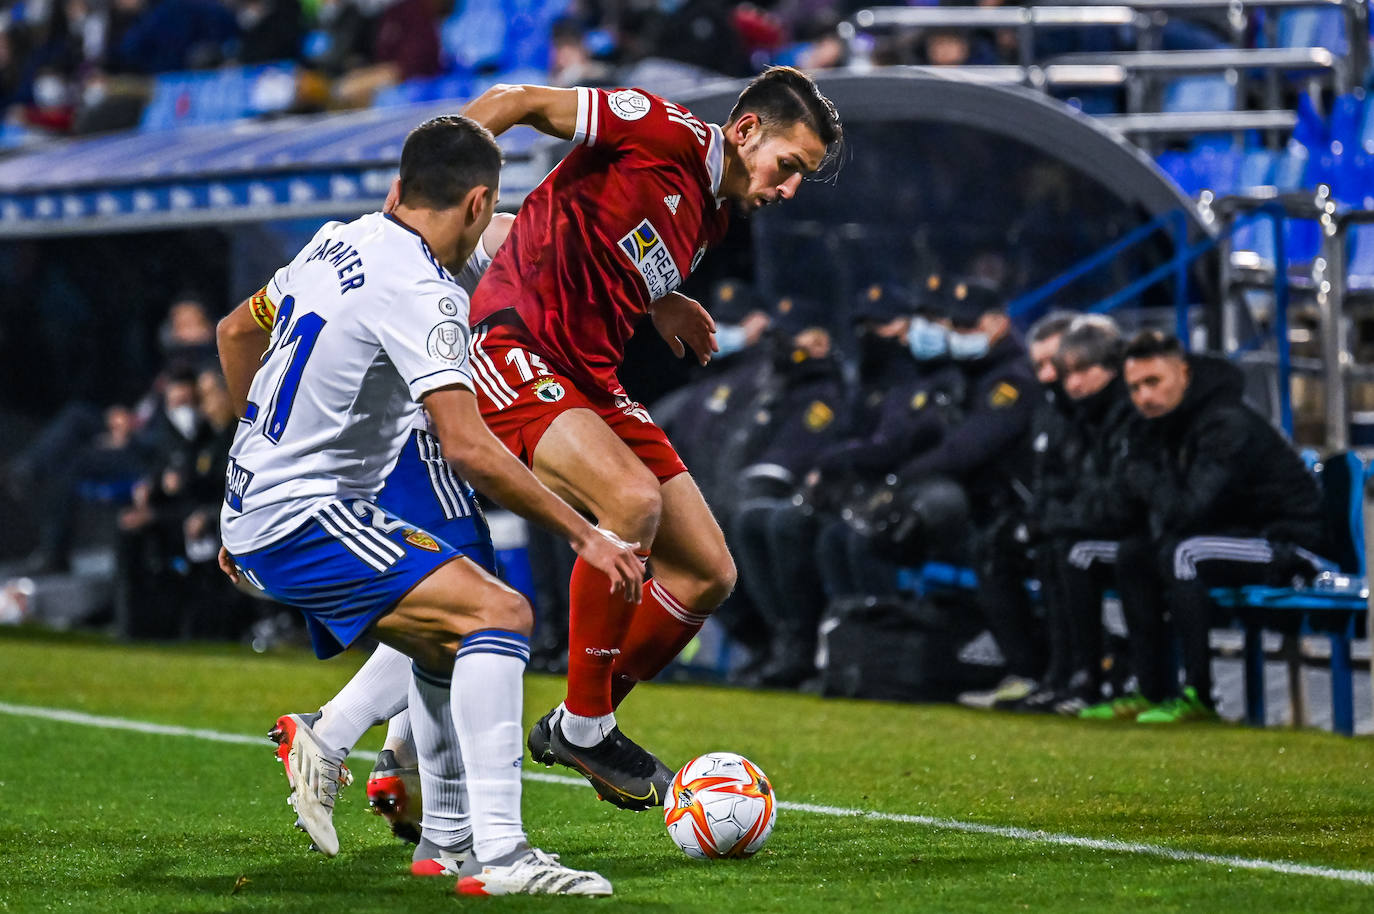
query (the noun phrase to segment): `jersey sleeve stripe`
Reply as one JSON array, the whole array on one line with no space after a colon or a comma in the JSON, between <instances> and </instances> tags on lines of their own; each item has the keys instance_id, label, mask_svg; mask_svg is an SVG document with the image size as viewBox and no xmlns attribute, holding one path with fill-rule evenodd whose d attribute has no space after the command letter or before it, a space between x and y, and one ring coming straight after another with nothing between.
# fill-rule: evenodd
<instances>
[{"instance_id":1,"label":"jersey sleeve stripe","mask_svg":"<svg viewBox=\"0 0 1374 914\"><path fill-rule=\"evenodd\" d=\"M599 118L601 103L601 91L594 89L587 89L588 109L587 132L586 145L595 146L598 140Z\"/></svg>"},{"instance_id":2,"label":"jersey sleeve stripe","mask_svg":"<svg viewBox=\"0 0 1374 914\"><path fill-rule=\"evenodd\" d=\"M577 104L574 132L572 139L573 144L578 144L587 142L590 113L594 108L594 99L590 89L582 87L575 88Z\"/></svg>"}]
</instances>

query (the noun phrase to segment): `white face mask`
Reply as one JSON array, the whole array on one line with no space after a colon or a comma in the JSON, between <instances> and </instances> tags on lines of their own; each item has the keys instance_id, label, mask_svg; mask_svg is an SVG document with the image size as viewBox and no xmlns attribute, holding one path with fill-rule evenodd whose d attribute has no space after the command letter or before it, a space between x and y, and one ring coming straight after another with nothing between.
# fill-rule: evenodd
<instances>
[{"instance_id":1,"label":"white face mask","mask_svg":"<svg viewBox=\"0 0 1374 914\"><path fill-rule=\"evenodd\" d=\"M973 360L986 355L990 347L990 341L987 333L977 332L967 333L953 332L949 334L949 351L952 358L962 360Z\"/></svg>"},{"instance_id":2,"label":"white face mask","mask_svg":"<svg viewBox=\"0 0 1374 914\"><path fill-rule=\"evenodd\" d=\"M47 74L36 77L33 87L34 100L37 107L46 108L57 107L65 104L68 97L68 91L66 81L60 76L52 74Z\"/></svg>"},{"instance_id":3,"label":"white face mask","mask_svg":"<svg viewBox=\"0 0 1374 914\"><path fill-rule=\"evenodd\" d=\"M736 353L746 348L748 344L748 333L742 326L731 324L717 324L715 336L718 350L715 354L715 358L723 358Z\"/></svg>"},{"instance_id":4,"label":"white face mask","mask_svg":"<svg viewBox=\"0 0 1374 914\"><path fill-rule=\"evenodd\" d=\"M197 410L192 405L175 406L167 410L167 418L182 436L189 439L193 437L196 429L197 419Z\"/></svg>"},{"instance_id":5,"label":"white face mask","mask_svg":"<svg viewBox=\"0 0 1374 914\"><path fill-rule=\"evenodd\" d=\"M919 360L930 360L945 355L949 350L949 335L943 327L919 316L912 319L906 338L907 344L913 356Z\"/></svg>"}]
</instances>

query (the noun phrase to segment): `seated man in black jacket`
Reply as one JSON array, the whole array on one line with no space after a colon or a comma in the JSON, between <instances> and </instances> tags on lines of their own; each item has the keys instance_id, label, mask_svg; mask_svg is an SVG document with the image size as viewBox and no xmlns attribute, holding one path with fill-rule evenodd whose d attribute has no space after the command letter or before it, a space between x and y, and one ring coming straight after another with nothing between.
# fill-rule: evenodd
<instances>
[{"instance_id":1,"label":"seated man in black jacket","mask_svg":"<svg viewBox=\"0 0 1374 914\"><path fill-rule=\"evenodd\" d=\"M1123 374L1133 404L1143 418L1131 440L1119 483L1143 502L1148 512L1149 537L1122 540L1117 559L1117 578L1130 635L1133 668L1144 697L1159 704L1135 717L1144 724L1214 718L1208 635L1214 608L1208 596L1209 587L1251 584L1288 584L1296 577L1309 577L1328 564L1318 556L1327 546L1316 481L1286 439L1268 421L1243 402L1241 373L1226 360L1185 354L1178 339L1154 330L1138 335L1125 350ZM1183 645L1184 681L1181 691L1170 665L1165 618L1166 610Z\"/></svg>"},{"instance_id":2,"label":"seated man in black jacket","mask_svg":"<svg viewBox=\"0 0 1374 914\"><path fill-rule=\"evenodd\" d=\"M1104 588L1115 585L1113 572L1118 540L1142 527L1142 510L1124 496L1113 475L1128 442L1129 430L1136 416L1120 374L1124 342L1116 322L1104 315L1089 314L1076 317L1061 339L1057 359L1059 381L1067 408L1053 463L1037 481L1035 521L1045 562L1041 571L1046 610L1060 643L1051 647L1059 667L1045 685L1022 703L1022 708L1076 715L1100 700L1103 645L1101 606Z\"/></svg>"}]
</instances>

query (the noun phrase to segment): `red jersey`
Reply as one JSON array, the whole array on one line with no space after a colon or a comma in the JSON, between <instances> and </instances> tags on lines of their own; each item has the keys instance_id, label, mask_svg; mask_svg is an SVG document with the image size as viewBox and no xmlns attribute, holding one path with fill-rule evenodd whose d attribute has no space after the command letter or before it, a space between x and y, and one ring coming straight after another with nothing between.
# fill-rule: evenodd
<instances>
[{"instance_id":1,"label":"red jersey","mask_svg":"<svg viewBox=\"0 0 1374 914\"><path fill-rule=\"evenodd\" d=\"M682 107L638 89L603 90L579 88L574 147L564 160L526 197L510 232L472 299L471 320L476 326L504 309L515 309L535 349L586 392L624 393L615 374L623 360L626 343L651 302L676 289L727 231L728 205L718 198L725 144L719 127L703 123Z\"/></svg>"}]
</instances>

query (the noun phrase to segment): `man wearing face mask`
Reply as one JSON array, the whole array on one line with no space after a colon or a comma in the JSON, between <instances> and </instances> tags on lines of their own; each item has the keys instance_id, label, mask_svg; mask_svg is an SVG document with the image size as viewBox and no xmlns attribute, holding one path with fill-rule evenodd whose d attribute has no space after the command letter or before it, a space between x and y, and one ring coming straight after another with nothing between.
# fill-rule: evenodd
<instances>
[{"instance_id":1,"label":"man wearing face mask","mask_svg":"<svg viewBox=\"0 0 1374 914\"><path fill-rule=\"evenodd\" d=\"M1027 518L1031 472L1030 423L1040 395L1024 347L1014 331L1002 292L976 280L956 280L946 285L944 325L949 332L949 354L963 373L965 385L961 419L937 441L908 459L897 474L907 482L943 477L960 484L967 494L973 528L972 547L979 580L977 602L1006 659L1008 674L1037 681L1043 672L1043 638L1025 593L1024 580L1031 572L1027 549Z\"/></svg>"},{"instance_id":2,"label":"man wearing face mask","mask_svg":"<svg viewBox=\"0 0 1374 914\"><path fill-rule=\"evenodd\" d=\"M871 529L869 506L895 492L893 475L910 454L933 446L958 419L963 393L963 373L947 356L946 331L930 318L938 312L940 278L934 275L925 282L925 292L915 297L902 286L874 285L862 292L856 306L861 350L867 357L868 373L860 373L868 419L844 441L821 452L807 481L813 502L829 509L823 518L814 558L822 576L824 594L832 600L871 595L891 596L897 593L897 564L892 556L875 550L872 537L880 535Z\"/></svg>"},{"instance_id":3,"label":"man wearing face mask","mask_svg":"<svg viewBox=\"0 0 1374 914\"><path fill-rule=\"evenodd\" d=\"M1116 541L1141 527L1144 515L1138 506L1126 498L1114 475L1126 453L1134 416L1120 373L1123 342L1117 323L1105 315L1088 314L1077 317L1064 333L1055 362L1068 420L1056 445L1056 462L1043 486L1037 486L1034 517L1038 525L1038 541L1044 560L1040 573L1051 632L1051 667L1037 690L1016 708L1076 715L1100 701L1103 645L1101 605L1104 588L1115 585L1112 573Z\"/></svg>"}]
</instances>

